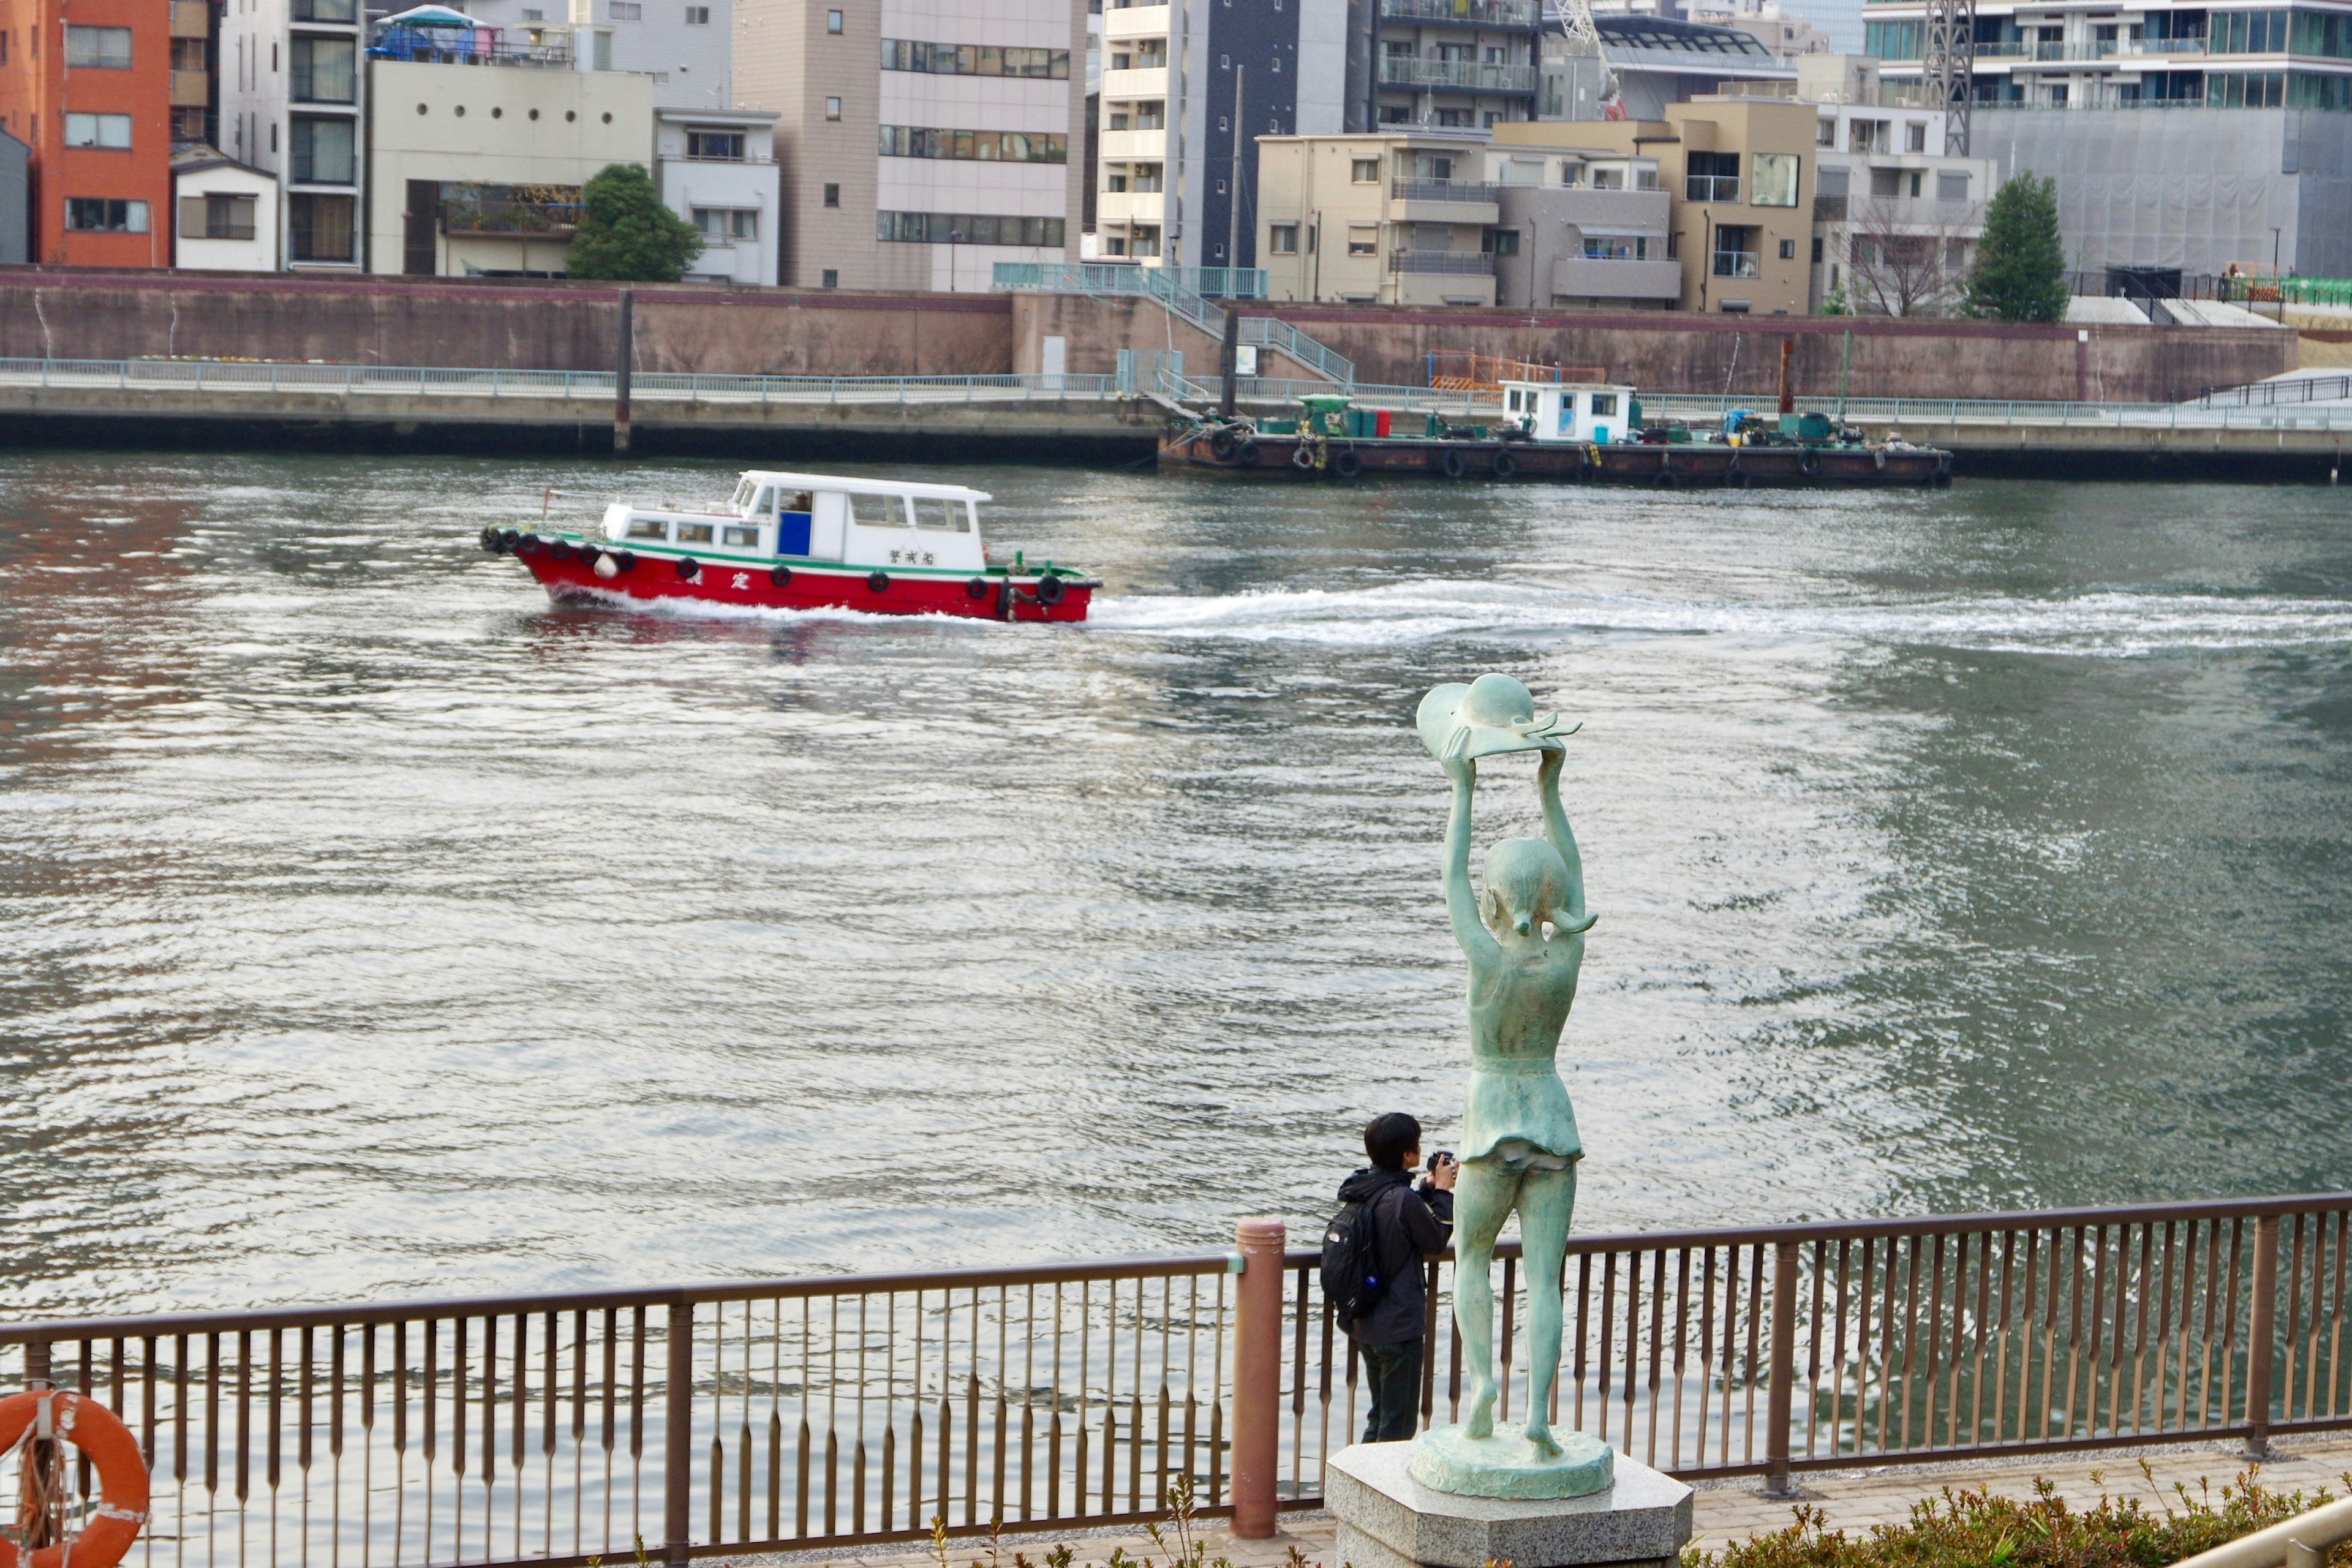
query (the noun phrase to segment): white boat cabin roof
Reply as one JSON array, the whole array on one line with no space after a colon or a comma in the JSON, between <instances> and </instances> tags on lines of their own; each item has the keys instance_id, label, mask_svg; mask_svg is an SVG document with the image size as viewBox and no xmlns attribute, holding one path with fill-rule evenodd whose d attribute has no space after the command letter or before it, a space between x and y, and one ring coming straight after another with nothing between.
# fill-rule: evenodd
<instances>
[{"instance_id":1,"label":"white boat cabin roof","mask_svg":"<svg viewBox=\"0 0 2352 1568\"><path fill-rule=\"evenodd\" d=\"M960 486L783 471L745 470L739 480L749 480L794 490L821 490L854 494L886 494L907 495L919 498L985 503L993 500L989 493Z\"/></svg>"}]
</instances>

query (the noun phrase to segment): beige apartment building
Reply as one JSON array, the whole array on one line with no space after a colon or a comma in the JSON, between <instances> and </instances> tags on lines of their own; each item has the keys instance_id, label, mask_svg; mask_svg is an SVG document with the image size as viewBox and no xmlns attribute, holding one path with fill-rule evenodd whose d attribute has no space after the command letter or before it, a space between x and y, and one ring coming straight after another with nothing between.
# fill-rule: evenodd
<instances>
[{"instance_id":1,"label":"beige apartment building","mask_svg":"<svg viewBox=\"0 0 2352 1568\"><path fill-rule=\"evenodd\" d=\"M1681 310L1732 314L1805 314L1811 299L1818 114L1813 105L1778 99L1704 96L1665 106L1664 121L1578 121L1574 137L1588 145L1656 159L1659 181L1673 201L1667 258L1679 264ZM1564 126L1497 125L1496 146L1542 145L1560 135Z\"/></svg>"},{"instance_id":2,"label":"beige apartment building","mask_svg":"<svg viewBox=\"0 0 2352 1568\"><path fill-rule=\"evenodd\" d=\"M813 288L987 290L997 261L1055 261L1076 258L1085 191L1087 0L995 0L982 7L950 0L739 0L734 9L734 97L738 107L776 110L774 143L782 186L781 283Z\"/></svg>"},{"instance_id":3,"label":"beige apartment building","mask_svg":"<svg viewBox=\"0 0 2352 1568\"><path fill-rule=\"evenodd\" d=\"M646 74L577 70L566 40L552 37L505 46L495 56L476 52L467 63L372 58L369 62L366 270L422 276L546 276L562 274L583 184L611 163L654 163L652 80Z\"/></svg>"}]
</instances>

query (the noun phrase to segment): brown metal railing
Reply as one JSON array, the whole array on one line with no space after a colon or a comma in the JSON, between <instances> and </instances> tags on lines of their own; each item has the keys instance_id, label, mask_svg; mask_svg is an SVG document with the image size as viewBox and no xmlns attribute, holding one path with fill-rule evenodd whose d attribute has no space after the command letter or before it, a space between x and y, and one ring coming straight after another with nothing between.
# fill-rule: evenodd
<instances>
[{"instance_id":1,"label":"brown metal railing","mask_svg":"<svg viewBox=\"0 0 2352 1568\"><path fill-rule=\"evenodd\" d=\"M0 1325L0 1390L44 1378L98 1395L137 1431L155 1478L155 1516L132 1557L139 1568L398 1568L626 1559L640 1537L662 1558L919 1539L937 1516L952 1530L1048 1528L1154 1518L1188 1475L1204 1513L1318 1502L1325 1464L1364 1419L1356 1363L1320 1296L1315 1252L1280 1252L1276 1226L1246 1221L1243 1245L1279 1272L1235 1280L1238 1253L998 1270L749 1282L677 1289ZM1556 1419L1681 1476L1758 1474L1782 1487L1792 1470L2180 1440L2352 1426L2352 1365L2345 1348L2352 1193L2263 1200L1574 1238ZM1447 1256L1431 1258L1424 1412L1457 1419L1465 1394ZM1525 1408L1527 1284L1516 1245L1500 1248L1503 1415Z\"/></svg>"}]
</instances>

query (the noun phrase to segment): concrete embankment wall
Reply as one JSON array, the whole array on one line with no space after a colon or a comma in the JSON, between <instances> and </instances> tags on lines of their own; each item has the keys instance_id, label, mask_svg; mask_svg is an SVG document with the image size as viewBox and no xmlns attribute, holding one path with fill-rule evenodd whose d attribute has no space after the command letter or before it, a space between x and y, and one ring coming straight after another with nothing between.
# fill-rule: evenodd
<instances>
[{"instance_id":1,"label":"concrete embankment wall","mask_svg":"<svg viewBox=\"0 0 2352 1568\"><path fill-rule=\"evenodd\" d=\"M611 283L463 282L0 268L0 357L65 359L224 357L393 365L609 371L615 366L619 290ZM645 371L880 375L1004 374L1013 358L1012 300L1006 296L924 294L897 295L636 286L635 368Z\"/></svg>"}]
</instances>

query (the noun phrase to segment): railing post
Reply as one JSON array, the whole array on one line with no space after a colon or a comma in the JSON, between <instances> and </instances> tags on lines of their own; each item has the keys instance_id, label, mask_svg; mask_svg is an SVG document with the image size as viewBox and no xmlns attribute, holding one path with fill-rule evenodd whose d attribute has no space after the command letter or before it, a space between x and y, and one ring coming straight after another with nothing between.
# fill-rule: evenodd
<instances>
[{"instance_id":1,"label":"railing post","mask_svg":"<svg viewBox=\"0 0 2352 1568\"><path fill-rule=\"evenodd\" d=\"M1800 1244L1791 1240L1776 1243L1773 1295L1771 1309L1768 1413L1766 1495L1776 1497L1790 1496L1790 1472L1796 1307L1799 1281Z\"/></svg>"},{"instance_id":2,"label":"railing post","mask_svg":"<svg viewBox=\"0 0 2352 1568\"><path fill-rule=\"evenodd\" d=\"M689 1557L692 1464L695 1448L692 1433L694 1359L693 1349L693 1303L674 1301L668 1308L664 1450L665 1479L665 1558L673 1568L684 1568Z\"/></svg>"},{"instance_id":3,"label":"railing post","mask_svg":"<svg viewBox=\"0 0 2352 1568\"><path fill-rule=\"evenodd\" d=\"M2270 1457L2266 1439L2270 1428L2280 1220L2277 1215L2263 1215L2256 1222L2247 1369L2245 1423L2248 1428L2246 1457L2261 1461Z\"/></svg>"},{"instance_id":4,"label":"railing post","mask_svg":"<svg viewBox=\"0 0 2352 1568\"><path fill-rule=\"evenodd\" d=\"M62 1506L68 1500L62 1495L63 1474L58 1441L42 1432L40 1423L28 1441L20 1466L23 1475L17 1521L25 1552L63 1544ZM33 1392L47 1392L54 1388L50 1342L32 1340L24 1346L26 1385Z\"/></svg>"},{"instance_id":5,"label":"railing post","mask_svg":"<svg viewBox=\"0 0 2352 1568\"><path fill-rule=\"evenodd\" d=\"M1234 1532L1238 1539L1266 1540L1276 1535L1283 1300L1283 1271L1287 1233L1282 1220L1264 1217L1242 1219L1236 1226L1236 1242L1244 1265L1237 1290L1234 1347L1234 1387L1232 1456Z\"/></svg>"}]
</instances>

